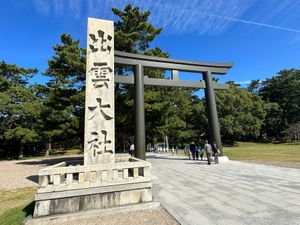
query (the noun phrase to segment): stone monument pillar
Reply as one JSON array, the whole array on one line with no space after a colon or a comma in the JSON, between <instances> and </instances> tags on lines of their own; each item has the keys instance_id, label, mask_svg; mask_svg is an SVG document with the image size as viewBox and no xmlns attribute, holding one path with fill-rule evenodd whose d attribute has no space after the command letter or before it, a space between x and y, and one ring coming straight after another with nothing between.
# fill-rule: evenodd
<instances>
[{"instance_id":1,"label":"stone monument pillar","mask_svg":"<svg viewBox=\"0 0 300 225\"><path fill-rule=\"evenodd\" d=\"M114 120L114 37L114 28L113 21L111 21L88 18L87 49L86 80L85 122L84 159L84 165L93 165L105 163L114 163L115 159Z\"/></svg>"},{"instance_id":2,"label":"stone monument pillar","mask_svg":"<svg viewBox=\"0 0 300 225\"><path fill-rule=\"evenodd\" d=\"M151 163L132 157L115 157L114 122L114 58L113 21L109 21L89 18L88 23L87 46L86 83L85 122L84 160L72 160L68 162L62 162L39 171L39 186L35 198L35 207L33 216L35 218L59 214L75 212L94 209L102 209L135 204L148 203L151 205L152 197L150 171ZM36 219L36 224L39 224L38 219Z\"/></svg>"}]
</instances>

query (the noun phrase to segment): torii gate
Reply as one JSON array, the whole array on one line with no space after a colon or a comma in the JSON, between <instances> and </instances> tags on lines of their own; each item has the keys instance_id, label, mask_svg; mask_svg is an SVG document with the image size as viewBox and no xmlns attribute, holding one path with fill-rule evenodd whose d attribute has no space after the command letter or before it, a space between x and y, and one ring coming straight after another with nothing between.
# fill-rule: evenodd
<instances>
[{"instance_id":1,"label":"torii gate","mask_svg":"<svg viewBox=\"0 0 300 225\"><path fill-rule=\"evenodd\" d=\"M142 55L116 51L114 53L114 64L135 66L134 77L122 76L114 76L115 83L130 84L134 84L135 88L135 136L134 141L136 152L135 157L145 160L145 154L146 145L145 140L145 121L144 98L144 85L146 85L180 87L195 88L201 88L205 89L205 96L208 113L209 130L210 142L215 141L219 147L222 155L222 146L215 99L214 89L229 89L229 84L220 84L213 82L212 77L213 74L226 74L229 68L233 67L233 63L216 63L198 62L165 58ZM164 79L150 78L144 76L143 69L144 67L153 68L157 68L167 70L171 70L172 79ZM182 80L179 79L179 71L193 72L202 74L204 82L199 80L199 82Z\"/></svg>"},{"instance_id":2,"label":"torii gate","mask_svg":"<svg viewBox=\"0 0 300 225\"><path fill-rule=\"evenodd\" d=\"M90 209L113 207L138 203L147 203L153 200L152 196L150 170L151 164L140 159L145 159L145 124L144 101L144 85L150 85L197 88L205 88L205 93L208 110L208 116L210 128L210 139L216 141L221 149L221 141L214 93L214 89L227 89L228 85L213 83L212 74L225 74L232 64L194 62L147 56L114 51L114 23L111 21L88 18L86 77L84 154L84 164L70 167L64 161L50 168L46 168L39 171L39 187L35 199L34 217L38 217ZM126 157L115 157L114 83L135 84L135 134L136 158ZM155 79L144 77L143 67L158 68L172 71L172 80L162 79ZM114 63L135 66L135 72L134 77L114 76ZM178 75L179 71L202 73L204 82L180 81ZM73 207L65 207L67 205Z\"/></svg>"}]
</instances>

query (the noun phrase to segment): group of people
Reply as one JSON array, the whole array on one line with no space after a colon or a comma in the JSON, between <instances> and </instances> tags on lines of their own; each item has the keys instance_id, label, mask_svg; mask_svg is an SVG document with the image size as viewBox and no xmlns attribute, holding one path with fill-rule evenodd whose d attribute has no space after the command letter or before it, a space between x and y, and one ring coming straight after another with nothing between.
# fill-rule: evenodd
<instances>
[{"instance_id":1,"label":"group of people","mask_svg":"<svg viewBox=\"0 0 300 225\"><path fill-rule=\"evenodd\" d=\"M218 157L220 153L220 151L216 143L217 142L213 142L212 146L207 139L204 146L204 148L196 146L194 142L191 143L189 147L185 147L184 151L189 157L189 159L193 158L193 160L199 160L199 155L201 160L203 160L204 152L205 152L207 158L208 164L209 166L211 163L211 159L210 161L211 156L214 156L214 161L217 165L218 161ZM159 153L164 153L162 152L168 153L169 149L165 147L158 146L154 146L152 150L152 146L150 150ZM175 155L179 155L179 150L178 146L173 146L171 150L172 154ZM129 149L129 153L133 158L135 149L134 144L131 144Z\"/></svg>"},{"instance_id":2,"label":"group of people","mask_svg":"<svg viewBox=\"0 0 300 225\"><path fill-rule=\"evenodd\" d=\"M158 154L163 153L170 153L171 151L172 155L179 155L179 150L178 146L173 146L170 148L169 148L166 146L160 146L162 145L157 146L153 145L155 146L148 146L147 149L148 152L151 152L160 153Z\"/></svg>"},{"instance_id":3,"label":"group of people","mask_svg":"<svg viewBox=\"0 0 300 225\"><path fill-rule=\"evenodd\" d=\"M218 163L218 156L220 153L220 151L216 143L214 141L212 146L208 141L207 139L205 143L204 150L201 146L197 147L193 141L190 145L191 146L185 148L185 152L188 154L189 158L189 159L193 158L193 160L199 160L199 155L201 160L203 160L204 151L205 153L207 158L208 164L209 166L211 163L210 157L213 155L214 157L214 162L217 163Z\"/></svg>"}]
</instances>

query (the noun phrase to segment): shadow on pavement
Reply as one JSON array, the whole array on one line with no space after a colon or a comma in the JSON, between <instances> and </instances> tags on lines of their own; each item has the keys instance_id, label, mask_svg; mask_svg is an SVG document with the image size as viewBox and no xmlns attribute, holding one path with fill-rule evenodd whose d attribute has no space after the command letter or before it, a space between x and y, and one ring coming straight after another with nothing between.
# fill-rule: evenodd
<instances>
[{"instance_id":1,"label":"shadow on pavement","mask_svg":"<svg viewBox=\"0 0 300 225\"><path fill-rule=\"evenodd\" d=\"M207 165L207 160L194 160L186 158L179 158L167 156L158 155L160 156L152 155L150 156L146 156L146 159L156 159L173 160L182 161L182 160L186 161L185 164L192 164ZM211 163L212 166L215 163Z\"/></svg>"},{"instance_id":2,"label":"shadow on pavement","mask_svg":"<svg viewBox=\"0 0 300 225\"><path fill-rule=\"evenodd\" d=\"M146 159L159 159L174 160L190 160L187 158L173 158L166 156L156 156L150 155L152 156L146 156Z\"/></svg>"},{"instance_id":3,"label":"shadow on pavement","mask_svg":"<svg viewBox=\"0 0 300 225\"><path fill-rule=\"evenodd\" d=\"M79 164L82 160L83 162L83 156L72 156L70 157L51 158L43 159L28 160L20 161L15 164L32 165L42 165L49 166L54 165L61 162L67 162L67 164L74 164L78 163Z\"/></svg>"},{"instance_id":4,"label":"shadow on pavement","mask_svg":"<svg viewBox=\"0 0 300 225\"><path fill-rule=\"evenodd\" d=\"M196 165L194 164L203 165L208 165L207 162L208 161L195 161L191 162L187 162L183 164L191 164ZM211 163L210 165L215 165L215 163Z\"/></svg>"},{"instance_id":5,"label":"shadow on pavement","mask_svg":"<svg viewBox=\"0 0 300 225\"><path fill-rule=\"evenodd\" d=\"M32 175L25 178L33 182L38 184L38 175Z\"/></svg>"}]
</instances>

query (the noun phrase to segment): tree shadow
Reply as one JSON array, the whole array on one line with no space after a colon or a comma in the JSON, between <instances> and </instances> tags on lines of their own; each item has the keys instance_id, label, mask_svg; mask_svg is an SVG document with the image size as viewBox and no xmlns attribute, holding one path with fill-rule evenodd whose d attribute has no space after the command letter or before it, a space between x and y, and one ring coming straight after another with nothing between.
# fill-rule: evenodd
<instances>
[{"instance_id":1,"label":"tree shadow","mask_svg":"<svg viewBox=\"0 0 300 225\"><path fill-rule=\"evenodd\" d=\"M66 162L69 165L78 165L78 164L82 165L83 163L83 156L73 156L71 157L66 157L54 158L40 159L21 161L16 163L16 164L31 165L42 165L49 166L57 164L62 162Z\"/></svg>"}]
</instances>

